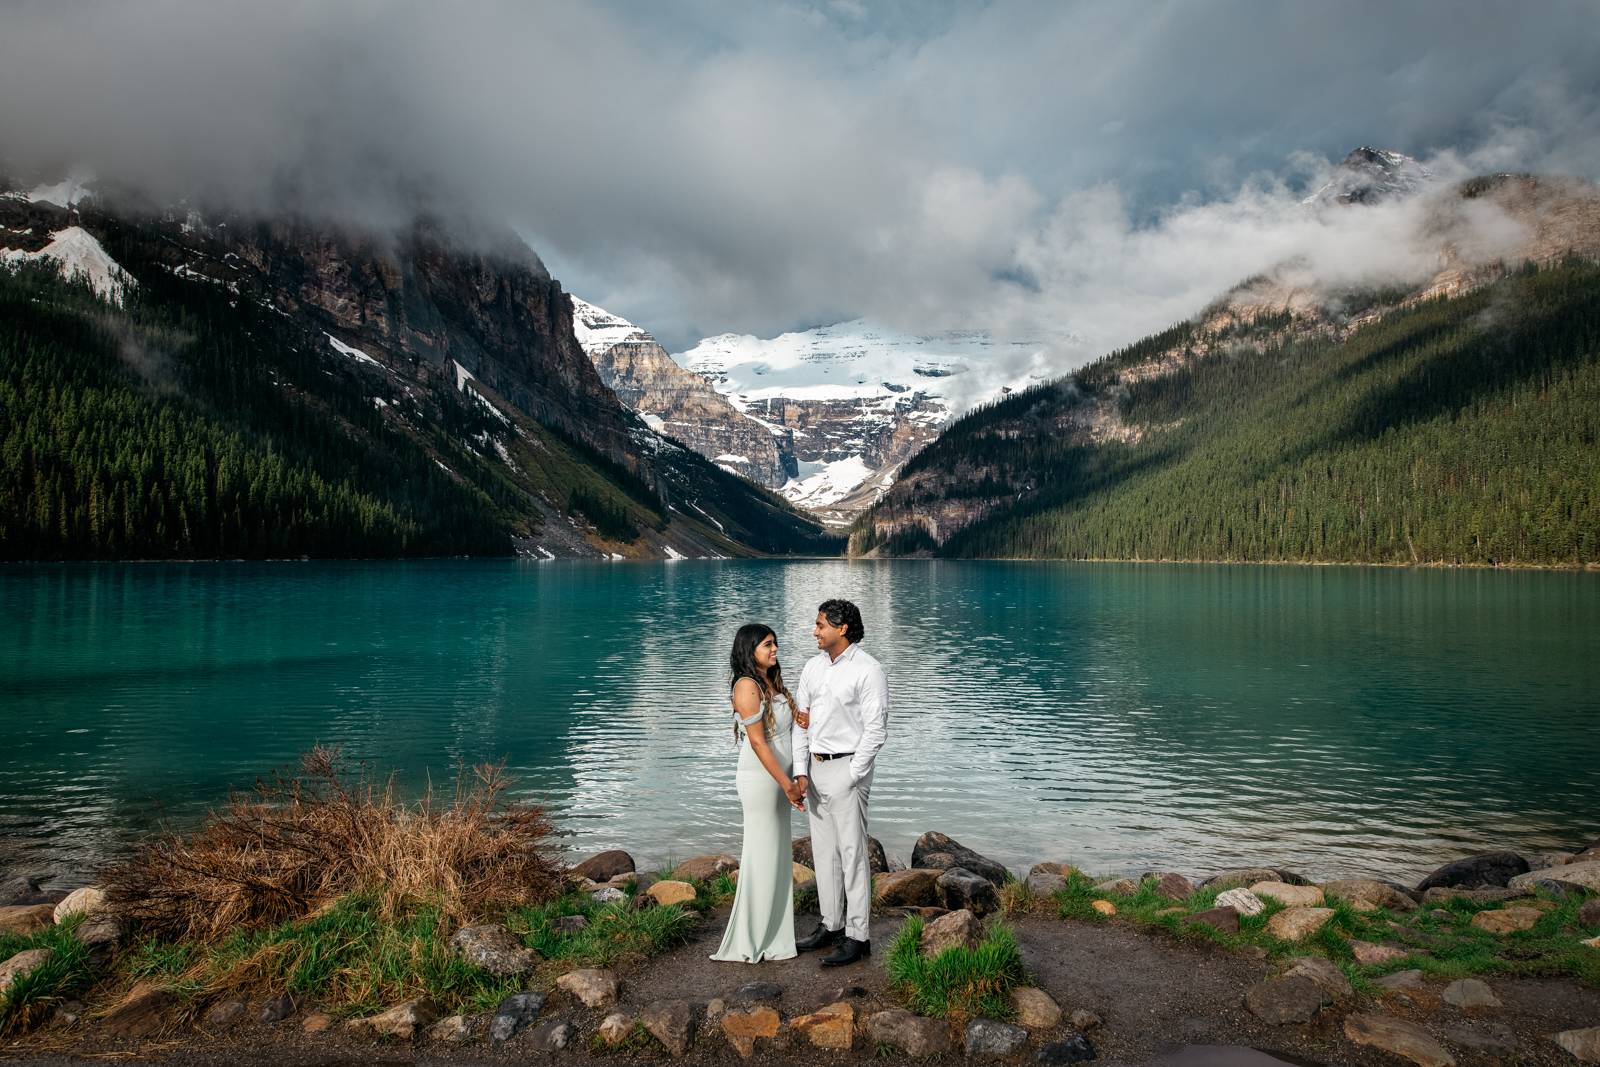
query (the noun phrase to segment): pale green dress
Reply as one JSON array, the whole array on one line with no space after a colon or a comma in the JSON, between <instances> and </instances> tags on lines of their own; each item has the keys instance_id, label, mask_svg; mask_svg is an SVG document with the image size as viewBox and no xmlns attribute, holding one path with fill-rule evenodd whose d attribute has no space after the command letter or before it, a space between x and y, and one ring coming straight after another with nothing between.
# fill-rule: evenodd
<instances>
[{"instance_id":1,"label":"pale green dress","mask_svg":"<svg viewBox=\"0 0 1600 1067\"><path fill-rule=\"evenodd\" d=\"M735 900L722 943L712 960L752 963L796 957L793 911L793 879L790 805L782 789L762 764L745 736L741 741L736 781L743 812L743 843ZM786 774L792 767L791 731L793 719L792 710L781 694L772 698L775 727L768 742Z\"/></svg>"}]
</instances>

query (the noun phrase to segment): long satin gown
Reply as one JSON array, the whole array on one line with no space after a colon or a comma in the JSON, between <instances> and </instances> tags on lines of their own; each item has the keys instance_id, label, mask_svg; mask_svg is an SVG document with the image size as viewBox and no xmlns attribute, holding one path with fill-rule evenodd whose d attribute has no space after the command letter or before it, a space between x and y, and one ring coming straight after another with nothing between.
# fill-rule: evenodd
<instances>
[{"instance_id":1,"label":"long satin gown","mask_svg":"<svg viewBox=\"0 0 1600 1067\"><path fill-rule=\"evenodd\" d=\"M793 879L790 805L783 791L757 757L747 737L741 742L736 781L743 812L743 843L735 901L722 942L712 960L754 963L764 960L778 960L796 957L793 910ZM787 774L792 767L791 729L794 715L786 700L780 694L772 699L776 724L768 743Z\"/></svg>"}]
</instances>

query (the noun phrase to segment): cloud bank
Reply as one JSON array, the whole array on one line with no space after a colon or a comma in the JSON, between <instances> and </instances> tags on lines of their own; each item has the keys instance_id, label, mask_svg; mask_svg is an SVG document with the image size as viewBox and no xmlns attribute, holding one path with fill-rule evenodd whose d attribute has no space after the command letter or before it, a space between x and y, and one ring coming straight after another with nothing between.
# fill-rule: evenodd
<instances>
[{"instance_id":1,"label":"cloud bank","mask_svg":"<svg viewBox=\"0 0 1600 1067\"><path fill-rule=\"evenodd\" d=\"M1191 313L1230 284L1289 255L1402 270L1407 252L1374 225L1406 225L1380 211L1349 231L1312 220L1297 202L1348 149L1366 142L1416 154L1441 174L1512 168L1600 176L1600 6L1576 0L1517 5L1467 0L1315 6L1245 3L741 4L691 0L675 5L336 3L172 0L8 4L0 45L0 167L17 174L81 163L165 198L198 197L248 211L301 210L362 226L392 226L425 205L515 225L572 290L653 330L673 350L716 331L772 332L863 315L900 329L988 328L1009 336L1074 334L1079 340L1050 354L1059 371Z\"/></svg>"}]
</instances>

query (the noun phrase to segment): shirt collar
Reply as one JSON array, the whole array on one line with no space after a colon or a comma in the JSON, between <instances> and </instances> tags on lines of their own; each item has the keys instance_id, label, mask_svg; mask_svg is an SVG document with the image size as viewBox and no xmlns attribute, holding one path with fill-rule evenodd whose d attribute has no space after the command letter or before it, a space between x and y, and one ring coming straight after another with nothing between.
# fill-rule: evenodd
<instances>
[{"instance_id":1,"label":"shirt collar","mask_svg":"<svg viewBox=\"0 0 1600 1067\"><path fill-rule=\"evenodd\" d=\"M860 642L852 642L847 647L845 651L841 653L837 659L830 659L830 664L837 664L853 658Z\"/></svg>"}]
</instances>

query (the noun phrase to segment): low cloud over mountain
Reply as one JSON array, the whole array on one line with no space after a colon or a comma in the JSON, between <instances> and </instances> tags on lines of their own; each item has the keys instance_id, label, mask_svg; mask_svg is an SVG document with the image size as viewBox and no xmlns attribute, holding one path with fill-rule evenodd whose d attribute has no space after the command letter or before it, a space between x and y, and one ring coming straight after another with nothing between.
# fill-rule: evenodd
<instances>
[{"instance_id":1,"label":"low cloud over mountain","mask_svg":"<svg viewBox=\"0 0 1600 1067\"><path fill-rule=\"evenodd\" d=\"M26 3L8 6L0 49L0 171L41 176L74 162L166 198L186 196L264 214L292 209L367 226L392 226L419 208L517 225L569 287L649 328L674 351L724 330L769 336L792 326L863 317L898 328L1074 336L1054 357L1060 370L1192 312L1238 279L1292 257L1316 273L1405 273L1424 269L1409 238L1421 216L1401 202L1360 212L1320 213L1300 204L1350 148L1365 142L1408 152L1441 179L1501 169L1600 175L1599 20L1592 2L1522 6L1442 0L1395 5L1119 4L866 5L793 3L777 11L706 2L664 7L170 2L155 5ZM1504 220L1484 218L1487 248Z\"/></svg>"}]
</instances>

